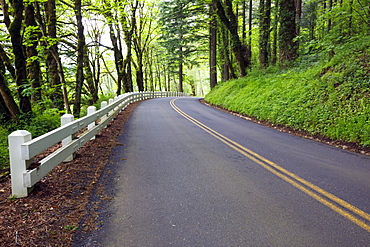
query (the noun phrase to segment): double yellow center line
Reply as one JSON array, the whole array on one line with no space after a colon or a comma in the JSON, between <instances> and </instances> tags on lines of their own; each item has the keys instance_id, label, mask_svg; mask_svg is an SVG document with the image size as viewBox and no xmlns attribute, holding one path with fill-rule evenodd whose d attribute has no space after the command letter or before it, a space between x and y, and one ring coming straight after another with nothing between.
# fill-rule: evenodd
<instances>
[{"instance_id":1,"label":"double yellow center line","mask_svg":"<svg viewBox=\"0 0 370 247\"><path fill-rule=\"evenodd\" d=\"M200 122L190 116L178 108L175 104L177 98L171 100L170 104L172 108L185 118L217 139L224 143L259 165L290 184L338 213L369 232L370 232L370 214L363 211L341 199L330 193L311 183L281 167L273 162L250 150L226 137Z\"/></svg>"}]
</instances>

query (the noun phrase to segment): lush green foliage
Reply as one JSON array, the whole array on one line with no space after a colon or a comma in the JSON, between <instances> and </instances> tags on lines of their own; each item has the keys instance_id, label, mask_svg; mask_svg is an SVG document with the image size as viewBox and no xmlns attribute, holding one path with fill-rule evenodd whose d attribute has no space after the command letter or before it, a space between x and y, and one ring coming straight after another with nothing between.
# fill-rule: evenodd
<instances>
[{"instance_id":1,"label":"lush green foliage","mask_svg":"<svg viewBox=\"0 0 370 247\"><path fill-rule=\"evenodd\" d=\"M248 76L242 79L225 82L219 85L206 96L206 100L214 104L223 106L229 109L265 120L293 127L300 130L306 130L312 133L319 133L334 139L358 142L366 146L370 146L370 45L370 37L365 37L336 48L336 55L328 62L313 66L300 67L284 70L273 68L265 70L255 70Z\"/></svg>"},{"instance_id":2,"label":"lush green foliage","mask_svg":"<svg viewBox=\"0 0 370 247\"><path fill-rule=\"evenodd\" d=\"M16 130L21 130L21 129L29 131L32 135L32 139L33 138L37 137L54 129L60 126L60 115L58 110L54 109L50 109L41 114L34 116L23 115L18 119L20 120L7 123L3 123L0 127L0 170L9 167L8 141L7 140L9 134Z\"/></svg>"},{"instance_id":3,"label":"lush green foliage","mask_svg":"<svg viewBox=\"0 0 370 247\"><path fill-rule=\"evenodd\" d=\"M9 166L9 158L7 140L8 134L8 130L3 128L4 127L0 126L0 175L1 173L1 169L5 168L5 167Z\"/></svg>"},{"instance_id":4,"label":"lush green foliage","mask_svg":"<svg viewBox=\"0 0 370 247\"><path fill-rule=\"evenodd\" d=\"M0 129L0 171L4 169L9 167L8 140L8 135L14 131L23 129L28 131L32 134L32 138L34 138L44 134L60 126L60 118L61 114L56 108L47 110L42 113L37 114L29 116L30 115L23 115L16 121L5 122L1 122ZM108 102L110 98L114 98L114 95L109 93L105 95L101 95L98 101L94 106L99 110L101 105L102 100ZM87 107L84 106L82 109L82 114L83 116L87 114Z\"/></svg>"}]
</instances>

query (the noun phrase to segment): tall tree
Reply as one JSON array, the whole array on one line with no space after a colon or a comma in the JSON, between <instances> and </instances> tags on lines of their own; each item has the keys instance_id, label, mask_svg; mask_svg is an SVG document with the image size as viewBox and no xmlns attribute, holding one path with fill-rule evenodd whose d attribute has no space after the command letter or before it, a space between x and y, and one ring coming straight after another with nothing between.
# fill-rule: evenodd
<instances>
[{"instance_id":1,"label":"tall tree","mask_svg":"<svg viewBox=\"0 0 370 247\"><path fill-rule=\"evenodd\" d=\"M101 43L105 25L104 25L102 29L102 19L90 19L89 25L87 29L88 37L91 41L89 46L89 44L86 45L84 60L84 68L86 69L85 73L88 92L90 93L89 105L93 105L98 101L99 97L99 88L101 83L102 69L103 66L101 65L102 61L104 63L103 57L104 51L101 51L101 47L103 47L107 50L111 50Z\"/></svg>"},{"instance_id":2,"label":"tall tree","mask_svg":"<svg viewBox=\"0 0 370 247\"><path fill-rule=\"evenodd\" d=\"M160 21L162 25L162 44L171 56L170 63L177 65L178 79L179 77L178 89L181 93L183 90L183 76L184 64L188 63L191 64L196 63L196 59L191 56L202 46L202 44L206 35L201 31L205 22L205 6L197 2L190 2L186 0L168 0L161 3L160 8L161 14Z\"/></svg>"},{"instance_id":3,"label":"tall tree","mask_svg":"<svg viewBox=\"0 0 370 247\"><path fill-rule=\"evenodd\" d=\"M272 26L273 34L273 38L271 48L271 65L276 65L277 61L277 48L278 30L278 10L279 0L275 0L275 5L273 9L273 28Z\"/></svg>"},{"instance_id":4,"label":"tall tree","mask_svg":"<svg viewBox=\"0 0 370 247\"><path fill-rule=\"evenodd\" d=\"M137 19L136 24L133 28L134 31L133 36L133 41L134 49L136 57L136 61L132 61L135 67L136 73L136 80L139 91L144 91L144 56L147 56L149 52L151 42L153 42L153 33L155 29L153 22L154 22L154 14L152 10L152 6L145 6L144 2L140 2L137 10L138 14L138 18Z\"/></svg>"},{"instance_id":5,"label":"tall tree","mask_svg":"<svg viewBox=\"0 0 370 247\"><path fill-rule=\"evenodd\" d=\"M297 30L296 32L299 37L300 33L301 24L302 10L302 0L296 0L295 4L296 8L296 26Z\"/></svg>"},{"instance_id":6,"label":"tall tree","mask_svg":"<svg viewBox=\"0 0 370 247\"><path fill-rule=\"evenodd\" d=\"M20 111L13 97L5 79L5 67L2 59L0 55L0 100L5 110L6 115L10 116L10 118L16 119L20 113Z\"/></svg>"},{"instance_id":7,"label":"tall tree","mask_svg":"<svg viewBox=\"0 0 370 247\"><path fill-rule=\"evenodd\" d=\"M125 65L123 52L121 35L122 29L117 20L119 20L118 11L113 11L117 9L117 6L111 4L111 0L104 0L104 7L102 13L106 19L109 29L109 34L110 38L113 48L115 65L116 69L117 77L116 84L117 82L117 89L116 94L118 95L122 93L122 86L125 75Z\"/></svg>"},{"instance_id":8,"label":"tall tree","mask_svg":"<svg viewBox=\"0 0 370 247\"><path fill-rule=\"evenodd\" d=\"M23 0L11 0L11 4L14 11L13 20L8 27L8 29L11 39L12 46L14 57L14 62L16 70L16 84L18 88L18 94L20 101L20 108L23 113L27 113L32 111L31 103L30 99L30 95L24 93L25 87L27 87L27 76L26 59L23 52L23 42L21 33L22 31L22 25L24 18L23 14L24 8Z\"/></svg>"},{"instance_id":9,"label":"tall tree","mask_svg":"<svg viewBox=\"0 0 370 247\"><path fill-rule=\"evenodd\" d=\"M295 0L279 0L279 19L280 23L279 36L279 61L283 66L290 62L295 60L298 56L297 49L297 43L295 39L297 35L296 30L296 15Z\"/></svg>"},{"instance_id":10,"label":"tall tree","mask_svg":"<svg viewBox=\"0 0 370 247\"><path fill-rule=\"evenodd\" d=\"M253 10L253 1L251 0L249 0L249 8L248 28L248 36L247 49L248 55L247 53L248 59L250 62L252 58L252 26L253 20L252 16Z\"/></svg>"},{"instance_id":11,"label":"tall tree","mask_svg":"<svg viewBox=\"0 0 370 247\"><path fill-rule=\"evenodd\" d=\"M213 0L212 1L210 5L210 57L210 89L214 88L217 84L217 25L216 6L216 2L217 1Z\"/></svg>"},{"instance_id":12,"label":"tall tree","mask_svg":"<svg viewBox=\"0 0 370 247\"><path fill-rule=\"evenodd\" d=\"M230 40L230 36L228 31L224 28L220 28L219 31L220 36L219 41L220 46L219 51L222 64L221 63L222 71L222 81L226 81L230 79L236 79L237 77L236 73L235 72L232 59L232 55L230 52L230 45L231 47Z\"/></svg>"},{"instance_id":13,"label":"tall tree","mask_svg":"<svg viewBox=\"0 0 370 247\"><path fill-rule=\"evenodd\" d=\"M240 77L246 76L247 72L247 68L249 67L250 63L248 56L248 52L247 47L243 45L239 37L238 30L238 25L236 16L233 11L232 2L231 0L225 0L225 9L221 0L215 0L217 7L217 13L220 19L227 29L229 31L232 44L232 49L238 65Z\"/></svg>"},{"instance_id":14,"label":"tall tree","mask_svg":"<svg viewBox=\"0 0 370 247\"><path fill-rule=\"evenodd\" d=\"M122 29L124 33L124 38L126 46L126 57L124 60L123 88L125 92L133 92L132 69L132 53L133 39L133 35L136 25L136 13L139 6L139 0L135 0L135 1L126 5L121 5L121 15L120 17L121 21ZM128 11L125 7L130 9ZM129 12L129 14L126 13Z\"/></svg>"},{"instance_id":15,"label":"tall tree","mask_svg":"<svg viewBox=\"0 0 370 247\"><path fill-rule=\"evenodd\" d=\"M76 18L77 26L77 35L78 39L77 50L77 57L76 80L75 93L74 110L74 114L76 117L80 117L81 104L81 100L82 88L84 80L84 57L85 53L84 51L86 43L85 40L84 32L84 28L82 20L82 7L81 0L75 0L75 2L74 9Z\"/></svg>"},{"instance_id":16,"label":"tall tree","mask_svg":"<svg viewBox=\"0 0 370 247\"><path fill-rule=\"evenodd\" d=\"M52 106L60 110L64 109L63 100L67 109L69 108L68 100L66 99L67 95L63 95L62 88L61 88L64 82L64 75L58 50L57 23L56 4L55 0L48 0L44 3L45 11L45 19L41 13L38 9L38 17L37 17L39 25L41 25L45 39L44 44L47 48L46 67L47 65L49 83L52 90L51 96Z\"/></svg>"},{"instance_id":17,"label":"tall tree","mask_svg":"<svg viewBox=\"0 0 370 247\"><path fill-rule=\"evenodd\" d=\"M25 37L26 49L27 65L28 75L28 79L33 89L31 100L37 102L41 100L41 71L38 53L37 49L38 45L38 39L40 35L40 31L36 21L34 3L30 2L27 2L25 8L25 15L26 33Z\"/></svg>"},{"instance_id":18,"label":"tall tree","mask_svg":"<svg viewBox=\"0 0 370 247\"><path fill-rule=\"evenodd\" d=\"M260 0L259 5L260 34L259 37L259 57L260 65L262 68L266 68L269 64L269 60L270 46L269 42L270 36L271 11L271 0Z\"/></svg>"}]
</instances>

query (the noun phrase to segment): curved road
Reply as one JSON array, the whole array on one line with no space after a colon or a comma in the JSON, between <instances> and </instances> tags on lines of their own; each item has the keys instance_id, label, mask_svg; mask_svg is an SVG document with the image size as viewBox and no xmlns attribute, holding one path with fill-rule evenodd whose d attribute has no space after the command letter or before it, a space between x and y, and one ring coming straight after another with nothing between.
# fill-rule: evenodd
<instances>
[{"instance_id":1,"label":"curved road","mask_svg":"<svg viewBox=\"0 0 370 247\"><path fill-rule=\"evenodd\" d=\"M281 132L244 120L201 104L198 98L159 98L142 102L135 110L119 140L125 146L117 146L110 161L118 163L112 184L115 196L108 209L110 215L94 238L88 240L87 246L267 246L370 246L370 158Z\"/></svg>"}]
</instances>

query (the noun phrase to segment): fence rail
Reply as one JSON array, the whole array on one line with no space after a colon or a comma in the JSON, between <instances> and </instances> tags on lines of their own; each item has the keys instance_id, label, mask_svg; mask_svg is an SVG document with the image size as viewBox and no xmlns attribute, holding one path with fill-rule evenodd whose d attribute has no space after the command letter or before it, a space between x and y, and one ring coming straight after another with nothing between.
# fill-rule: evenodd
<instances>
[{"instance_id":1,"label":"fence rail","mask_svg":"<svg viewBox=\"0 0 370 247\"><path fill-rule=\"evenodd\" d=\"M114 119L117 114L131 103L150 98L188 96L184 93L172 92L137 92L133 93L127 93L109 100L109 104L106 102L102 102L100 110L96 111L95 107L92 106L88 108L88 113L86 116L74 121L72 115L66 113L61 119L62 126L37 138L32 139L31 133L25 130L18 130L12 133L8 136L9 146L12 193L13 197L26 197L34 185L46 175L55 167L64 161L71 161L75 152L88 141L93 138ZM37 168L28 169L34 157L59 142L62 142L62 147L46 157L39 162ZM87 126L88 130L77 138L73 138L74 134Z\"/></svg>"}]
</instances>

